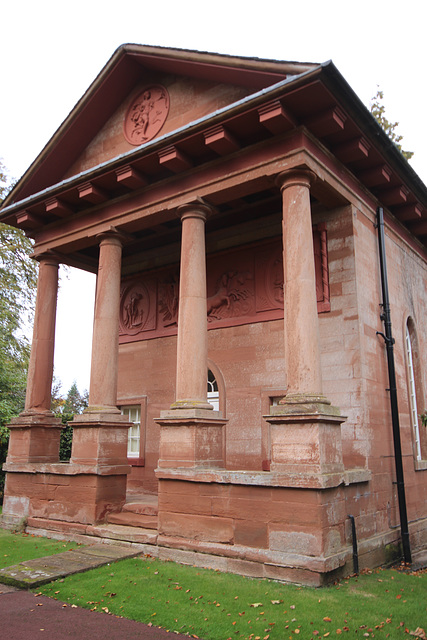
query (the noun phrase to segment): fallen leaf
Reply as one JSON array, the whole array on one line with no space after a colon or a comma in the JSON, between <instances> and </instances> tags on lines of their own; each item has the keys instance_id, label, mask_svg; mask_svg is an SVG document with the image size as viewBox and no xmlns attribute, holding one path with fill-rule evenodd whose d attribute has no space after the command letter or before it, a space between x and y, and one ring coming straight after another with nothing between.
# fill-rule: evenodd
<instances>
[{"instance_id":1,"label":"fallen leaf","mask_svg":"<svg viewBox=\"0 0 427 640\"><path fill-rule=\"evenodd\" d=\"M323 618L323 621L327 622L331 622L332 621L330 617L327 616Z\"/></svg>"},{"instance_id":2,"label":"fallen leaf","mask_svg":"<svg viewBox=\"0 0 427 640\"><path fill-rule=\"evenodd\" d=\"M424 629L420 627L418 627L414 630L416 631L410 631L410 635L421 639L422 640L427 640L427 635Z\"/></svg>"},{"instance_id":3,"label":"fallen leaf","mask_svg":"<svg viewBox=\"0 0 427 640\"><path fill-rule=\"evenodd\" d=\"M271 600L271 603L274 605L279 604L282 602L279 600Z\"/></svg>"},{"instance_id":4,"label":"fallen leaf","mask_svg":"<svg viewBox=\"0 0 427 640\"><path fill-rule=\"evenodd\" d=\"M296 608L295 605L291 605L290 608L292 610L294 610Z\"/></svg>"},{"instance_id":5,"label":"fallen leaf","mask_svg":"<svg viewBox=\"0 0 427 640\"><path fill-rule=\"evenodd\" d=\"M259 603L254 603L250 604L250 606L256 608L262 606L262 603L258 602Z\"/></svg>"}]
</instances>

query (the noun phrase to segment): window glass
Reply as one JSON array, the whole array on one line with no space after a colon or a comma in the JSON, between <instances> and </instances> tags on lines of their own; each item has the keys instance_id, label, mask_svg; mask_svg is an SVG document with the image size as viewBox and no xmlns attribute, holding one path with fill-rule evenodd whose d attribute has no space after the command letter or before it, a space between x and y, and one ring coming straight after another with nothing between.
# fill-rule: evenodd
<instances>
[{"instance_id":1,"label":"window glass","mask_svg":"<svg viewBox=\"0 0 427 640\"><path fill-rule=\"evenodd\" d=\"M128 442L127 453L128 457L139 457L140 453L140 432L141 426L140 422L141 410L139 404L134 406L126 406L121 408L122 415L125 415L132 424L128 431Z\"/></svg>"},{"instance_id":2,"label":"window glass","mask_svg":"<svg viewBox=\"0 0 427 640\"><path fill-rule=\"evenodd\" d=\"M219 411L219 394L218 385L213 373L209 368L208 372L207 389L207 399L210 404L212 404L215 411Z\"/></svg>"},{"instance_id":3,"label":"window glass","mask_svg":"<svg viewBox=\"0 0 427 640\"><path fill-rule=\"evenodd\" d=\"M406 348L407 362L408 384L410 411L411 422L414 434L416 455L416 460L421 460L421 448L418 411L414 364L413 349L409 321L406 326Z\"/></svg>"}]
</instances>

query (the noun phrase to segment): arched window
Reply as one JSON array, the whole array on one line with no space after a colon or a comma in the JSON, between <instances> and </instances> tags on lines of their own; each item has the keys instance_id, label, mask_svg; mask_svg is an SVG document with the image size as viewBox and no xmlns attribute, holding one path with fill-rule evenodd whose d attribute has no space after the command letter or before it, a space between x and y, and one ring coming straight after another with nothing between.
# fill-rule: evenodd
<instances>
[{"instance_id":1,"label":"arched window","mask_svg":"<svg viewBox=\"0 0 427 640\"><path fill-rule=\"evenodd\" d=\"M420 410L419 403L422 399L419 395L418 391L419 387L419 379L420 373L418 359L418 348L414 324L411 318L409 318L406 325L406 335L405 337L408 387L411 425L414 433L415 449L415 456L418 461L422 460L421 440L420 436L419 415Z\"/></svg>"},{"instance_id":2,"label":"arched window","mask_svg":"<svg viewBox=\"0 0 427 640\"><path fill-rule=\"evenodd\" d=\"M207 392L207 399L210 404L212 404L215 411L219 411L219 393L218 384L212 371L208 368Z\"/></svg>"}]
</instances>

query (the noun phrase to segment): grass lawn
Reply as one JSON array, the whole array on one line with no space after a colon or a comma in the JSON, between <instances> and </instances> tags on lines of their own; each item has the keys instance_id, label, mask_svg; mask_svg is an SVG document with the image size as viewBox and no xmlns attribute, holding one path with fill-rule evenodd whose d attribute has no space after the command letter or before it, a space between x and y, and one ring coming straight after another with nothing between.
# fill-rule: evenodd
<instances>
[{"instance_id":1,"label":"grass lawn","mask_svg":"<svg viewBox=\"0 0 427 640\"><path fill-rule=\"evenodd\" d=\"M286 585L267 580L258 580L156 560L147 556L122 561L82 574L75 575L43 587L39 592L70 604L129 618L208 640L246 639L253 640L284 640L298 637L305 640L340 635L359 638L402 638L419 627L427 630L427 572L409 574L394 570L377 570L344 580L330 587L318 589Z\"/></svg>"},{"instance_id":2,"label":"grass lawn","mask_svg":"<svg viewBox=\"0 0 427 640\"><path fill-rule=\"evenodd\" d=\"M68 543L61 541L53 540L23 533L11 533L10 531L0 528L0 568L11 566L20 562L45 556L60 553L79 546L77 543Z\"/></svg>"}]
</instances>

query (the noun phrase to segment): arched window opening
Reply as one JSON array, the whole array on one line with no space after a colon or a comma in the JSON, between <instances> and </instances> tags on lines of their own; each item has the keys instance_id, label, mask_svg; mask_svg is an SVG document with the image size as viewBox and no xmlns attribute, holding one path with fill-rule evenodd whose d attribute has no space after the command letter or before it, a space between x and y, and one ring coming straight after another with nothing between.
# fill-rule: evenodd
<instances>
[{"instance_id":1,"label":"arched window opening","mask_svg":"<svg viewBox=\"0 0 427 640\"><path fill-rule=\"evenodd\" d=\"M212 371L208 368L207 391L207 399L210 404L212 404L215 411L219 411L219 393L218 384Z\"/></svg>"},{"instance_id":2,"label":"arched window opening","mask_svg":"<svg viewBox=\"0 0 427 640\"><path fill-rule=\"evenodd\" d=\"M417 380L419 373L417 370L418 366L417 357L417 346L414 326L410 318L406 325L406 334L405 338L407 362L407 368L408 386L411 423L414 435L416 460L422 460L420 432L419 423L419 418L417 398Z\"/></svg>"}]
</instances>

